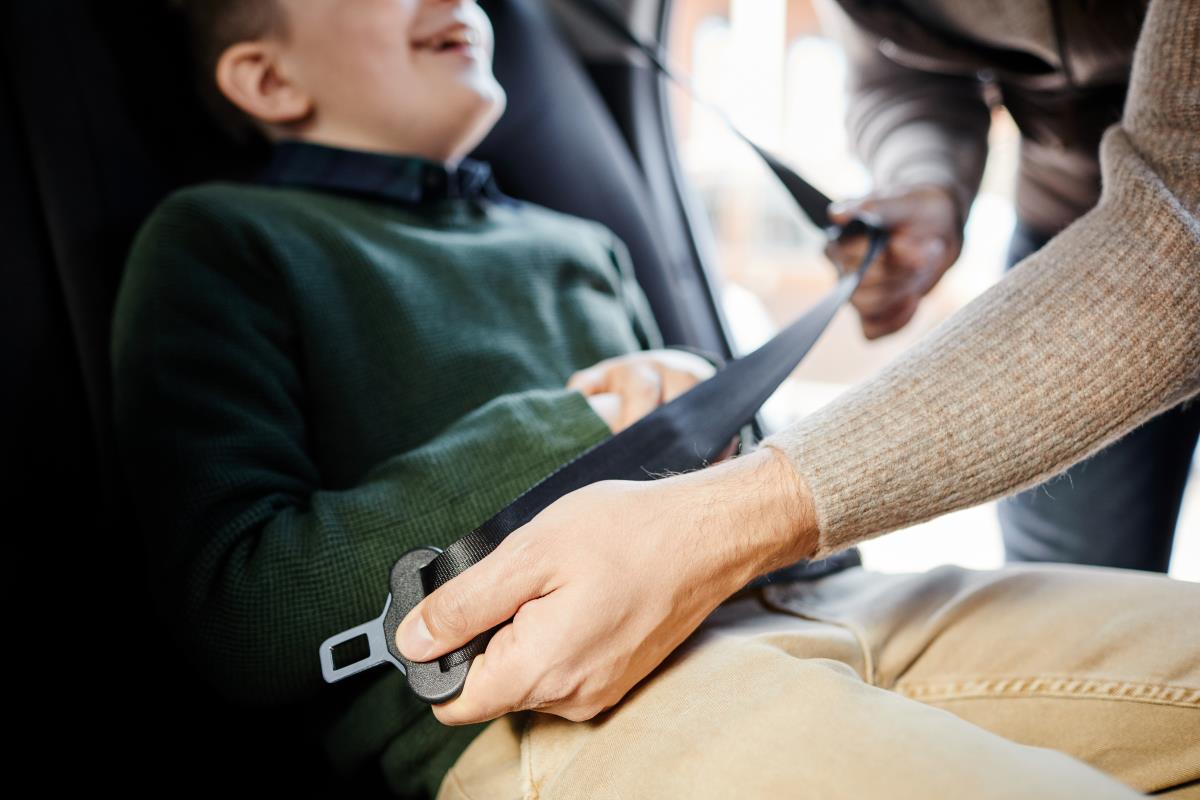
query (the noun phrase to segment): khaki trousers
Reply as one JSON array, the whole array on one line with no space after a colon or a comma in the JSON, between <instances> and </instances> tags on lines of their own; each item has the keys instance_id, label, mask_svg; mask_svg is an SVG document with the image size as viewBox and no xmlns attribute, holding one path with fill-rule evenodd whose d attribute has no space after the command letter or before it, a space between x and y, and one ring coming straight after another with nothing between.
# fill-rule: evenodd
<instances>
[{"instance_id":1,"label":"khaki trousers","mask_svg":"<svg viewBox=\"0 0 1200 800\"><path fill-rule=\"evenodd\" d=\"M780 584L736 595L717 609L672 655L613 708L584 723L535 712L510 713L492 722L461 756L440 786L439 800L653 798L1122 798L1155 791L1176 800L1200 797L1200 586L1148 573L1066 565L1013 565L992 572L943 567L918 575L885 575L854 568L817 581Z\"/></svg>"}]
</instances>

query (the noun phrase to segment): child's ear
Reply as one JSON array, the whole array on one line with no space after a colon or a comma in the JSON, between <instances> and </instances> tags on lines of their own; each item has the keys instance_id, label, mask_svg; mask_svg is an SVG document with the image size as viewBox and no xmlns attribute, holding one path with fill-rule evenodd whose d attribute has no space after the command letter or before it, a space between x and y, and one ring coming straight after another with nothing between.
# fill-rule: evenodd
<instances>
[{"instance_id":1,"label":"child's ear","mask_svg":"<svg viewBox=\"0 0 1200 800\"><path fill-rule=\"evenodd\" d=\"M281 66L276 49L267 41L246 41L232 45L223 52L216 66L216 81L223 94L235 105L248 114L265 123L282 124L297 122L308 116L312 110L312 100L307 93L289 79Z\"/></svg>"}]
</instances>

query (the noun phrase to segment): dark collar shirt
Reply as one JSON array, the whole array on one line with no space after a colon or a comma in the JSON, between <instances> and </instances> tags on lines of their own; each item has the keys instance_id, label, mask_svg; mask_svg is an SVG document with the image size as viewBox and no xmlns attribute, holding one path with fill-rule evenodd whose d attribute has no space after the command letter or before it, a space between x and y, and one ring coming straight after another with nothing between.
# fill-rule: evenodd
<instances>
[{"instance_id":1,"label":"dark collar shirt","mask_svg":"<svg viewBox=\"0 0 1200 800\"><path fill-rule=\"evenodd\" d=\"M486 162L470 158L463 158L456 167L420 156L351 149L297 140L285 140L274 145L269 161L258 176L258 182L269 185L304 187L370 198L415 207L431 207L447 200L465 200L477 205L489 202L513 205L517 202L501 192L496 185L490 165Z\"/></svg>"}]
</instances>

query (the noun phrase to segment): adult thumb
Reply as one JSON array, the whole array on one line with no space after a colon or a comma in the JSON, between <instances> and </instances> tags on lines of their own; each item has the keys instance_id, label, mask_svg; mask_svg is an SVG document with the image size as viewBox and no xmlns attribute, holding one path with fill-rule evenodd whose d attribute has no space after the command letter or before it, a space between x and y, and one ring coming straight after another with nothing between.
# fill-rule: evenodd
<instances>
[{"instance_id":1,"label":"adult thumb","mask_svg":"<svg viewBox=\"0 0 1200 800\"><path fill-rule=\"evenodd\" d=\"M832 221L838 224L844 224L854 218L859 216L866 210L865 206L871 202L869 197L851 198L835 201L828 206L827 211Z\"/></svg>"},{"instance_id":2,"label":"adult thumb","mask_svg":"<svg viewBox=\"0 0 1200 800\"><path fill-rule=\"evenodd\" d=\"M539 596L541 573L524 563L517 569L509 554L509 549L502 546L428 595L404 617L396 632L396 645L405 658L415 661L427 661L457 649L478 635L510 619L524 602Z\"/></svg>"},{"instance_id":3,"label":"adult thumb","mask_svg":"<svg viewBox=\"0 0 1200 800\"><path fill-rule=\"evenodd\" d=\"M890 229L907 222L912 218L918 206L914 199L906 194L879 193L856 199L832 203L828 210L832 221L842 226L855 218L859 218L875 226Z\"/></svg>"}]
</instances>

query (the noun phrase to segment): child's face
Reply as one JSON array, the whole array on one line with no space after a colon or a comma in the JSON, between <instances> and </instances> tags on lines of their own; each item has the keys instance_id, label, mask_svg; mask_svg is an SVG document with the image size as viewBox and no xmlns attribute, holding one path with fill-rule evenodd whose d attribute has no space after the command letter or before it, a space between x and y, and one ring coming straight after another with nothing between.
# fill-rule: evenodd
<instances>
[{"instance_id":1,"label":"child's face","mask_svg":"<svg viewBox=\"0 0 1200 800\"><path fill-rule=\"evenodd\" d=\"M308 135L348 146L410 152L445 161L457 161L479 142L503 112L506 98L491 69L494 42L490 22L474 0L281 0L289 17L289 37L281 52L284 67L312 101L312 116L306 128Z\"/></svg>"}]
</instances>

